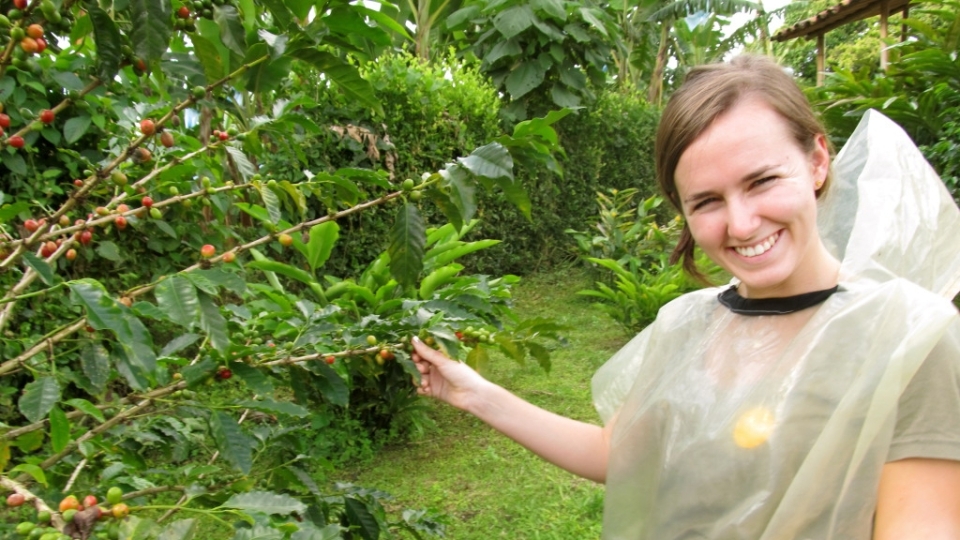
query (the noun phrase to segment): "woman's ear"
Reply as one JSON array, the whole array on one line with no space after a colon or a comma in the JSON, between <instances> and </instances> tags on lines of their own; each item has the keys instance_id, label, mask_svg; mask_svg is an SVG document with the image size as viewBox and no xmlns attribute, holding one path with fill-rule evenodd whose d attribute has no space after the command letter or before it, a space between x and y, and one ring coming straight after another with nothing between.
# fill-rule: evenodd
<instances>
[{"instance_id":1,"label":"woman's ear","mask_svg":"<svg viewBox=\"0 0 960 540\"><path fill-rule=\"evenodd\" d=\"M814 148L810 155L810 159L813 177L815 181L815 188L818 190L823 186L829 173L830 163L830 155L825 134L817 134L814 138Z\"/></svg>"}]
</instances>

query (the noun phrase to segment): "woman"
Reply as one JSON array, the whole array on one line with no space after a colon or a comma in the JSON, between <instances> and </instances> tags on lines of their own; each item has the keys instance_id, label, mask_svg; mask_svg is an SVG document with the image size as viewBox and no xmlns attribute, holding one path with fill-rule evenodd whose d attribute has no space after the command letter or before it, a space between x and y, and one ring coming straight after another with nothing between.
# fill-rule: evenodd
<instances>
[{"instance_id":1,"label":"woman","mask_svg":"<svg viewBox=\"0 0 960 540\"><path fill-rule=\"evenodd\" d=\"M569 471L607 485L604 539L912 538L960 538L960 320L950 303L878 266L842 264L825 245L817 229L817 200L829 186L830 152L825 134L798 87L770 60L745 55L729 63L695 69L664 110L657 138L658 175L662 190L684 217L686 226L676 253L693 273L694 245L736 278L733 287L692 292L663 307L656 320L603 367L594 378L594 396L605 427L573 421L536 408L417 341L414 358L423 376L419 391L466 410L549 461Z\"/></svg>"}]
</instances>

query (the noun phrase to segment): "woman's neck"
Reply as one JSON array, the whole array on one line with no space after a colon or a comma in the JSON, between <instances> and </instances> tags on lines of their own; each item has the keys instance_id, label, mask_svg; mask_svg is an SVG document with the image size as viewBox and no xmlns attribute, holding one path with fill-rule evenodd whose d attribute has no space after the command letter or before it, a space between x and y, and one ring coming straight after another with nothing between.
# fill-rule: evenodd
<instances>
[{"instance_id":1,"label":"woman's neck","mask_svg":"<svg viewBox=\"0 0 960 540\"><path fill-rule=\"evenodd\" d=\"M756 291L751 291L745 284L740 283L737 288L738 293L745 298L772 298L789 297L833 288L838 284L841 264L826 248L819 240L817 247L795 269L789 279L773 288Z\"/></svg>"}]
</instances>

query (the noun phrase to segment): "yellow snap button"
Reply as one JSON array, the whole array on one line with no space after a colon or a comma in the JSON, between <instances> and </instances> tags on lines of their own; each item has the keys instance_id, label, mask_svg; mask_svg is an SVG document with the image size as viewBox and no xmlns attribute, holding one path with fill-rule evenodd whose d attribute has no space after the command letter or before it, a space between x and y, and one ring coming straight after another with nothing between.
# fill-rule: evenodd
<instances>
[{"instance_id":1,"label":"yellow snap button","mask_svg":"<svg viewBox=\"0 0 960 540\"><path fill-rule=\"evenodd\" d=\"M768 409L764 407L755 407L744 412L739 418L734 426L733 435L736 446L748 449L756 447L764 443L769 437L773 431L775 424L774 414Z\"/></svg>"}]
</instances>

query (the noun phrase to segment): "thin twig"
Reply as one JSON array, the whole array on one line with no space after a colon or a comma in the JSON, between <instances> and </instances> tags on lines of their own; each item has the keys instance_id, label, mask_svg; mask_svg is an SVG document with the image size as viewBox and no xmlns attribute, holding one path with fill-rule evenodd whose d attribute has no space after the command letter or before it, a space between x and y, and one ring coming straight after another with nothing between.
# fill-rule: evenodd
<instances>
[{"instance_id":1,"label":"thin twig","mask_svg":"<svg viewBox=\"0 0 960 540\"><path fill-rule=\"evenodd\" d=\"M36 343L26 351L18 356L0 365L0 376L4 375L15 370L24 362L47 348L49 344L56 343L82 328L86 326L86 317L81 318L69 324L61 330L55 333L46 339L42 339Z\"/></svg>"},{"instance_id":2,"label":"thin twig","mask_svg":"<svg viewBox=\"0 0 960 540\"><path fill-rule=\"evenodd\" d=\"M67 493L71 490L73 485L81 471L86 465L88 461L87 458L83 458L74 470L65 486L62 491L62 493Z\"/></svg>"}]
</instances>

